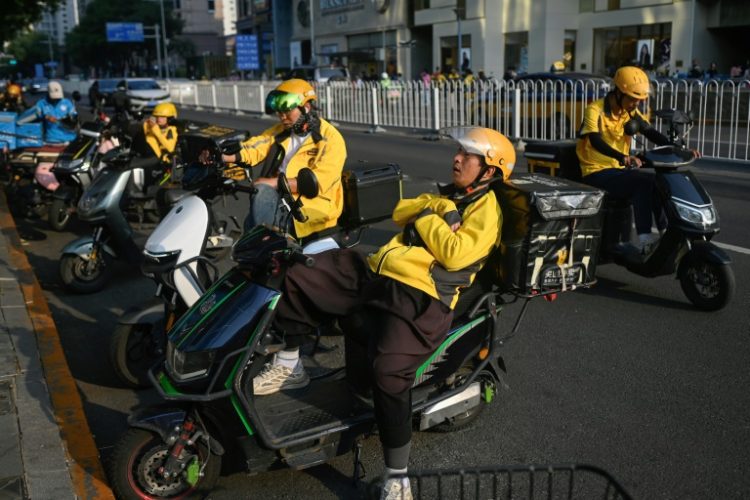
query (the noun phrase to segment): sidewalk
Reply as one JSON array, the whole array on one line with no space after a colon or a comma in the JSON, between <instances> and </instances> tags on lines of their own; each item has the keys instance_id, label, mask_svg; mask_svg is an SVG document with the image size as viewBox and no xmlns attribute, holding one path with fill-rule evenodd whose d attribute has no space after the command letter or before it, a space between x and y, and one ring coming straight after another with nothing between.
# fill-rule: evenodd
<instances>
[{"instance_id":1,"label":"sidewalk","mask_svg":"<svg viewBox=\"0 0 750 500\"><path fill-rule=\"evenodd\" d=\"M26 499L113 498L83 411L80 397L62 351L58 335L44 296L25 255L4 195L0 192L0 338L0 499Z\"/></svg>"}]
</instances>

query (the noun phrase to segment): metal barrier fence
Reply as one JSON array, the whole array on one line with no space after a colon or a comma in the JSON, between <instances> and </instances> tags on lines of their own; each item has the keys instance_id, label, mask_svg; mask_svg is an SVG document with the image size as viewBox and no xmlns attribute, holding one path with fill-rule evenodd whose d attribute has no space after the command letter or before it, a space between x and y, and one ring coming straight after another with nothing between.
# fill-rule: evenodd
<instances>
[{"instance_id":1,"label":"metal barrier fence","mask_svg":"<svg viewBox=\"0 0 750 500\"><path fill-rule=\"evenodd\" d=\"M526 80L510 81L498 80L476 81L469 84L448 81L438 85L425 85L421 81L391 82L387 87L378 82L334 82L315 84L322 116L330 120L365 125L376 131L384 127L399 127L437 131L442 127L476 125L494 128L514 139L533 140L549 140L575 138L587 103L606 94L611 82L602 78L587 80ZM688 137L688 145L701 151L705 157L750 161L750 81L653 80L651 96L644 111L650 115L654 109L674 108L693 112L695 124ZM241 81L237 82L162 82L176 103L197 108L263 114L265 96L278 82ZM75 82L83 94L88 87L86 82ZM664 125L654 117L653 122L659 129Z\"/></svg>"}]
</instances>

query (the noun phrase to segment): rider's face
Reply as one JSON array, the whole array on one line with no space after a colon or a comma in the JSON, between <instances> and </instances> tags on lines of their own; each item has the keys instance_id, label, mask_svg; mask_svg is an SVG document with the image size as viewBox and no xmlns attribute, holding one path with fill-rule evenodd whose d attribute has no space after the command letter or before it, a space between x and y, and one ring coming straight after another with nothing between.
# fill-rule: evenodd
<instances>
[{"instance_id":1,"label":"rider's face","mask_svg":"<svg viewBox=\"0 0 750 500\"><path fill-rule=\"evenodd\" d=\"M280 121L285 129L289 129L296 123L302 113L298 107L286 112L277 111L277 115Z\"/></svg>"},{"instance_id":2,"label":"rider's face","mask_svg":"<svg viewBox=\"0 0 750 500\"><path fill-rule=\"evenodd\" d=\"M622 106L627 112L632 113L638 106L643 100L632 97L628 95L623 95L622 102Z\"/></svg>"},{"instance_id":3,"label":"rider's face","mask_svg":"<svg viewBox=\"0 0 750 500\"><path fill-rule=\"evenodd\" d=\"M458 188L463 189L469 186L475 181L481 170L482 164L480 157L474 154L468 153L460 146L454 157L452 175L454 185Z\"/></svg>"}]
</instances>

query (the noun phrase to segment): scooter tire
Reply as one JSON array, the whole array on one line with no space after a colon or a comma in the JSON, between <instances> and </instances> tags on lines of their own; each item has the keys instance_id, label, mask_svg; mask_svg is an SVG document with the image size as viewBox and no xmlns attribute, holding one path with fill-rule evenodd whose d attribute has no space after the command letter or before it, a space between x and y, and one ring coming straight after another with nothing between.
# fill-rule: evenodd
<instances>
[{"instance_id":1,"label":"scooter tire","mask_svg":"<svg viewBox=\"0 0 750 500\"><path fill-rule=\"evenodd\" d=\"M735 291L735 278L732 268L726 264L720 264L690 256L685 257L690 259L681 269L678 277L683 291L692 304L703 311L716 311L725 307L731 300Z\"/></svg>"},{"instance_id":2,"label":"scooter tire","mask_svg":"<svg viewBox=\"0 0 750 500\"><path fill-rule=\"evenodd\" d=\"M186 451L199 457L199 466L203 467L203 474L193 486L187 482L186 473L182 473L174 477L172 482L160 477L156 477L157 470L168 456L170 448L158 434L138 428L130 428L115 446L109 469L109 478L116 497L127 500L141 500L145 498L204 498L213 488L220 475L222 457L211 453L203 442L186 446Z\"/></svg>"},{"instance_id":3,"label":"scooter tire","mask_svg":"<svg viewBox=\"0 0 750 500\"><path fill-rule=\"evenodd\" d=\"M153 330L158 327L157 325L142 323L140 324L118 324L115 329L111 338L109 347L110 361L118 378L129 388L138 389L150 387L150 381L148 377L148 369L152 367L161 356L156 350Z\"/></svg>"},{"instance_id":4,"label":"scooter tire","mask_svg":"<svg viewBox=\"0 0 750 500\"><path fill-rule=\"evenodd\" d=\"M52 201L49 207L48 214L48 221L53 230L63 232L72 218L72 205L65 200L56 198L52 200Z\"/></svg>"},{"instance_id":5,"label":"scooter tire","mask_svg":"<svg viewBox=\"0 0 750 500\"><path fill-rule=\"evenodd\" d=\"M87 260L78 255L72 254L64 254L60 260L59 273L62 281L65 288L76 293L87 294L97 292L104 288L110 279L112 274L112 268L113 258L108 254L101 250L97 257L98 261L94 267L93 272L86 269Z\"/></svg>"}]
</instances>

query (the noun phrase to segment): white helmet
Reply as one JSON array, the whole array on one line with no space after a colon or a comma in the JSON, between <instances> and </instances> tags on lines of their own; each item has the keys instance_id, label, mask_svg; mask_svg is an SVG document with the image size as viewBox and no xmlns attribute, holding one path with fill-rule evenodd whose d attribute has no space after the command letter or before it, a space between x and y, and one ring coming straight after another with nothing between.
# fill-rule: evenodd
<instances>
[{"instance_id":1,"label":"white helmet","mask_svg":"<svg viewBox=\"0 0 750 500\"><path fill-rule=\"evenodd\" d=\"M64 96L62 87L60 83L56 81L50 81L48 84L48 97L51 99L62 99Z\"/></svg>"},{"instance_id":2,"label":"white helmet","mask_svg":"<svg viewBox=\"0 0 750 500\"><path fill-rule=\"evenodd\" d=\"M388 79L389 77L388 73L387 72L383 72L381 75L381 79Z\"/></svg>"}]
</instances>

